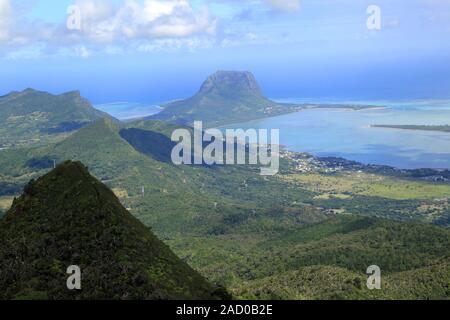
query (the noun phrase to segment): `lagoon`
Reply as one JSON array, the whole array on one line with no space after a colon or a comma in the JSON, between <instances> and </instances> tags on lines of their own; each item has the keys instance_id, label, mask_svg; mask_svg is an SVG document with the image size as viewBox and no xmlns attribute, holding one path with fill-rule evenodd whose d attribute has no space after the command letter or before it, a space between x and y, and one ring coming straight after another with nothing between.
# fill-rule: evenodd
<instances>
[{"instance_id":1,"label":"lagoon","mask_svg":"<svg viewBox=\"0 0 450 320\"><path fill-rule=\"evenodd\" d=\"M344 109L309 109L290 114L232 125L226 128L253 128L280 129L280 143L290 150L301 152L307 152L317 156L335 156L357 161L367 164L389 165L394 167L406 169L425 168L450 169L450 133L380 128L372 128L371 125L378 124L424 125L443 125L450 124L450 101L418 101L321 101L321 103L342 103L380 105L386 108L381 108L356 111ZM318 101L292 100L298 103Z\"/></svg>"},{"instance_id":2,"label":"lagoon","mask_svg":"<svg viewBox=\"0 0 450 320\"><path fill-rule=\"evenodd\" d=\"M119 120L126 121L148 116L155 114L161 111L161 109L159 106L150 104L129 102L112 102L114 103L99 104L94 107L99 110L107 113Z\"/></svg>"}]
</instances>

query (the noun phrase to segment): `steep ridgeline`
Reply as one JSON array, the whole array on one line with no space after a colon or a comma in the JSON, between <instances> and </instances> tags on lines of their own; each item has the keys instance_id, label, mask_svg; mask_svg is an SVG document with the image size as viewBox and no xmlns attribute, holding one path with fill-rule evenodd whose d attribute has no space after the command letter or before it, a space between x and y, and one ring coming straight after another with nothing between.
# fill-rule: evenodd
<instances>
[{"instance_id":1,"label":"steep ridgeline","mask_svg":"<svg viewBox=\"0 0 450 320\"><path fill-rule=\"evenodd\" d=\"M275 178L266 179L246 166L179 166L173 165L170 158L173 142L168 138L175 127L163 122L144 121L133 123L134 128L126 129L109 120L99 120L73 134L62 142L20 153L16 150L3 151L4 157L0 157L0 196L10 196L19 193L18 188L22 188L30 178L45 174L53 165L53 161L60 163L66 160L80 161L88 166L92 174L110 187L116 193L123 204L137 217L147 225L151 225L157 235L166 238L182 232L190 233L203 232L219 232L223 226L223 219L249 221L255 228L262 229L259 221L253 218L254 208L261 206L273 206L284 203L303 202L313 195ZM264 212L260 213L270 220L280 221L280 216ZM287 214L285 219L296 220L296 215ZM143 197L142 187L146 193Z\"/></svg>"},{"instance_id":2,"label":"steep ridgeline","mask_svg":"<svg viewBox=\"0 0 450 320\"><path fill-rule=\"evenodd\" d=\"M87 100L82 97L78 91L70 92L59 95L53 95L46 92L42 92L31 89L27 89L21 92L13 92L7 95L0 97L0 148L5 148L20 145L31 145L45 142L59 136L64 136L92 122L101 118L112 118L108 115L95 109Z\"/></svg>"},{"instance_id":3,"label":"steep ridgeline","mask_svg":"<svg viewBox=\"0 0 450 320\"><path fill-rule=\"evenodd\" d=\"M197 120L201 120L208 126L213 126L244 121L266 117L295 111L297 107L293 105L276 103L264 97L253 75L249 72L223 71L219 71L208 77L208 78L203 84L197 94L190 98L183 100L170 103L163 106L164 110L160 113L154 116L149 117L149 119L164 120L175 123L188 125L192 126L193 121Z\"/></svg>"},{"instance_id":4,"label":"steep ridgeline","mask_svg":"<svg viewBox=\"0 0 450 320\"><path fill-rule=\"evenodd\" d=\"M120 203L112 191L90 175L86 168L80 162L66 162L36 181L31 181L26 187L22 196L15 200L11 208L0 221L0 289L0 299L217 299L228 296L224 290L219 290L208 283L205 279L174 255L169 248L156 238L150 230L130 214ZM74 265L81 269L81 290L68 290L67 285L67 268Z\"/></svg>"}]
</instances>

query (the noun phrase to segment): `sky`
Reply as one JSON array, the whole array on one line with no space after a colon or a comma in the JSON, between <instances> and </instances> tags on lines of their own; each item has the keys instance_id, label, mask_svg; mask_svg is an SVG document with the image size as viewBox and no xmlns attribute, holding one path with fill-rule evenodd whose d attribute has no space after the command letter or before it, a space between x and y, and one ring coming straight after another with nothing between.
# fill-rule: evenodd
<instances>
[{"instance_id":1,"label":"sky","mask_svg":"<svg viewBox=\"0 0 450 320\"><path fill-rule=\"evenodd\" d=\"M351 100L410 99L450 99L450 0L176 0L0 0L0 95L30 87L54 93L78 90L95 104L121 101L156 103L190 96L196 92L206 77L217 70L244 70L253 72L265 94L274 99L305 98L321 99L338 98Z\"/></svg>"}]
</instances>

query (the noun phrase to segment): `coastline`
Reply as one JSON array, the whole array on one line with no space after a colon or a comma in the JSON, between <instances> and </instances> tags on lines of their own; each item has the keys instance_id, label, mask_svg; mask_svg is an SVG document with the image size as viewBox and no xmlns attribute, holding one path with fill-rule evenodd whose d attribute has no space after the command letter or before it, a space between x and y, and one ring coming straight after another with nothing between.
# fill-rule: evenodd
<instances>
[{"instance_id":1,"label":"coastline","mask_svg":"<svg viewBox=\"0 0 450 320\"><path fill-rule=\"evenodd\" d=\"M383 129L402 130L421 131L430 132L435 132L450 133L450 126L448 125L444 126L426 125L380 125L376 124L374 125L370 125L371 128L379 128Z\"/></svg>"},{"instance_id":2,"label":"coastline","mask_svg":"<svg viewBox=\"0 0 450 320\"><path fill-rule=\"evenodd\" d=\"M209 125L205 127L208 129L215 128L223 129L226 126L231 125L235 125L243 123L250 123L254 121L259 121L265 119L273 118L290 114L300 113L306 110L340 110L350 112L358 112L368 110L380 110L387 109L390 107L384 106L359 105L343 104L301 104L283 103L283 104L297 109L275 114L252 118L248 120L237 121L219 123L214 126Z\"/></svg>"},{"instance_id":3,"label":"coastline","mask_svg":"<svg viewBox=\"0 0 450 320\"><path fill-rule=\"evenodd\" d=\"M429 181L439 183L450 183L450 170L446 168L438 169L429 168L409 169L402 169L387 165L366 164L356 161L350 160L340 157L321 157L310 154L312 153L291 151L284 146L280 145L282 148L280 152L281 157L297 163L300 161L306 161L308 165L315 170L328 174L333 174L347 171L372 173L399 178L405 178L415 180Z\"/></svg>"}]
</instances>

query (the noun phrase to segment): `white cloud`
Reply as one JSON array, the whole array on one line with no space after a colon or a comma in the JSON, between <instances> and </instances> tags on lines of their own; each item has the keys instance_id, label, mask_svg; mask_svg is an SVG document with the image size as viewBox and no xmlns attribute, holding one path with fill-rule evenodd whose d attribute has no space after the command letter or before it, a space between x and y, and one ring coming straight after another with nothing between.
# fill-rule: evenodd
<instances>
[{"instance_id":1,"label":"white cloud","mask_svg":"<svg viewBox=\"0 0 450 320\"><path fill-rule=\"evenodd\" d=\"M0 50L3 47L10 47L14 48L21 47L33 44L38 45L43 41L50 40L54 33L54 27L44 23L40 23L32 21L26 21L23 17L23 10L18 9L12 0L0 0Z\"/></svg>"},{"instance_id":2,"label":"white cloud","mask_svg":"<svg viewBox=\"0 0 450 320\"><path fill-rule=\"evenodd\" d=\"M252 32L247 32L249 33L241 34L229 34L219 43L223 47L229 47L238 46L244 44L252 43L253 44L264 43L268 40L266 38L262 38L258 35Z\"/></svg>"},{"instance_id":3,"label":"white cloud","mask_svg":"<svg viewBox=\"0 0 450 320\"><path fill-rule=\"evenodd\" d=\"M104 0L77 0L74 4L79 7L82 15L82 20L93 21L100 21L108 18L114 14L114 7L112 2Z\"/></svg>"},{"instance_id":4,"label":"white cloud","mask_svg":"<svg viewBox=\"0 0 450 320\"><path fill-rule=\"evenodd\" d=\"M203 49L212 47L212 41L206 38L202 37L192 37L190 38L166 38L156 39L148 41L143 41L135 46L135 50L139 52L149 52L168 51L172 51L177 50L183 48L187 48L194 53L198 49Z\"/></svg>"},{"instance_id":5,"label":"white cloud","mask_svg":"<svg viewBox=\"0 0 450 320\"><path fill-rule=\"evenodd\" d=\"M165 15L169 15L173 14L175 10L180 9L186 11L190 11L190 4L186 1L161 1L149 0L145 2L144 10L144 14L145 18L149 21L153 21L160 17Z\"/></svg>"},{"instance_id":6,"label":"white cloud","mask_svg":"<svg viewBox=\"0 0 450 320\"><path fill-rule=\"evenodd\" d=\"M76 55L81 57L83 58L87 58L91 55L89 51L86 47L82 45L83 46L75 47L75 51Z\"/></svg>"},{"instance_id":7,"label":"white cloud","mask_svg":"<svg viewBox=\"0 0 450 320\"><path fill-rule=\"evenodd\" d=\"M13 14L11 5L9 0L0 0L0 42L2 42L8 40L12 21Z\"/></svg>"},{"instance_id":8,"label":"white cloud","mask_svg":"<svg viewBox=\"0 0 450 320\"><path fill-rule=\"evenodd\" d=\"M287 12L296 12L300 10L301 6L300 0L266 0L267 3L276 10Z\"/></svg>"},{"instance_id":9,"label":"white cloud","mask_svg":"<svg viewBox=\"0 0 450 320\"><path fill-rule=\"evenodd\" d=\"M81 13L81 32L80 36L86 37L92 41L105 42L111 42L119 40L140 39L147 39L167 37L186 37L198 34L205 34L214 35L216 28L216 20L210 14L207 8L203 7L196 11L194 11L188 0L147 0L142 4L134 0L128 0L123 5L115 7L105 1L97 0L78 0L75 4L79 6Z\"/></svg>"},{"instance_id":10,"label":"white cloud","mask_svg":"<svg viewBox=\"0 0 450 320\"><path fill-rule=\"evenodd\" d=\"M216 33L217 19L211 15L207 7L193 8L188 0L147 0L143 2L135 0L126 0L119 4L112 0L75 0L74 5L78 6L81 20L80 30L70 30L66 27L66 23L56 24L46 24L42 22L32 22L25 19L25 15L18 14L11 0L0 0L0 50L9 53L22 51L27 53L26 46L33 52L38 48L47 54L53 52L58 54L67 53L86 58L96 52L102 51L111 54L115 54L139 47L139 44L145 42L157 47L179 46L198 47L200 43L211 41L203 38L209 38L213 39ZM175 41L180 39L185 41ZM164 40L159 42L155 40Z\"/></svg>"}]
</instances>

